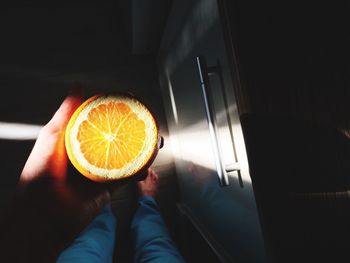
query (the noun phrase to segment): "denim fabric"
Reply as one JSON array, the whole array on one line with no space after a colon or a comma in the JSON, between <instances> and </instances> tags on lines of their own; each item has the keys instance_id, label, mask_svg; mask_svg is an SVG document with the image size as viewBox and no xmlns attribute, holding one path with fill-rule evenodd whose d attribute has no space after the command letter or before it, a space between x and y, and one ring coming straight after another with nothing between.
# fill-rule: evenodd
<instances>
[{"instance_id":1,"label":"denim fabric","mask_svg":"<svg viewBox=\"0 0 350 263\"><path fill-rule=\"evenodd\" d=\"M145 196L139 199L138 208L132 221L131 228L134 241L134 263L142 263L149 262L153 263L181 263L185 262L181 255L179 253L169 234L167 229L161 216L154 198Z\"/></svg>"},{"instance_id":2,"label":"denim fabric","mask_svg":"<svg viewBox=\"0 0 350 263\"><path fill-rule=\"evenodd\" d=\"M56 263L113 263L113 254L115 245L116 225L116 219L108 205L101 211L81 234L75 240L72 245L65 249L60 255Z\"/></svg>"},{"instance_id":3,"label":"denim fabric","mask_svg":"<svg viewBox=\"0 0 350 263\"><path fill-rule=\"evenodd\" d=\"M179 253L169 234L167 229L161 216L154 198L150 197L141 197L138 202L138 207L133 219L131 226L132 233L134 241L134 262L166 263L183 263L185 262ZM57 263L112 263L115 244L116 224L116 219L112 212L110 207L106 207L101 212L80 235L71 246L65 249L58 258Z\"/></svg>"}]
</instances>

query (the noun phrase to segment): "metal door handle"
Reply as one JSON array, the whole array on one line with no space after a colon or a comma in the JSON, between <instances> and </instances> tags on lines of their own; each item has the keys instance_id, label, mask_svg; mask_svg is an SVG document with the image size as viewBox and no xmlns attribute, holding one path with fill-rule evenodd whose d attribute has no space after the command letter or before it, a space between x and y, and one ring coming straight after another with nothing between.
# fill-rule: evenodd
<instances>
[{"instance_id":1,"label":"metal door handle","mask_svg":"<svg viewBox=\"0 0 350 263\"><path fill-rule=\"evenodd\" d=\"M233 163L225 166L225 169L227 173L235 171L240 171L240 166L238 162L234 163Z\"/></svg>"},{"instance_id":2,"label":"metal door handle","mask_svg":"<svg viewBox=\"0 0 350 263\"><path fill-rule=\"evenodd\" d=\"M228 110L228 103L226 97L226 93L224 88L224 84L221 67L219 61L218 62L217 66L212 66L208 67L204 57L198 56L196 59L198 69L200 78L202 92L204 100L206 114L212 143L214 150L214 154L216 166L220 184L221 186L225 186L229 185L228 173L236 171L238 174L238 178L240 186L243 187L243 181L241 177L241 170L237 157L234 140L231 121ZM218 74L221 84L226 110L226 115L228 123L234 154L235 162L234 162L225 166L222 162L222 154L219 142L218 137L216 118L214 106L211 96L210 91L210 85L209 76L214 74Z\"/></svg>"},{"instance_id":3,"label":"metal door handle","mask_svg":"<svg viewBox=\"0 0 350 263\"><path fill-rule=\"evenodd\" d=\"M219 182L221 186L229 186L229 181L227 173L222 161L221 151L217 136L218 130L216 122L216 117L214 112L214 108L211 96L210 95L210 83L208 77L210 73L214 72L215 68L207 68L205 60L203 57L196 57L196 59L200 80L201 88L203 96L207 121L208 121L209 131L213 148L214 157L218 176Z\"/></svg>"}]
</instances>

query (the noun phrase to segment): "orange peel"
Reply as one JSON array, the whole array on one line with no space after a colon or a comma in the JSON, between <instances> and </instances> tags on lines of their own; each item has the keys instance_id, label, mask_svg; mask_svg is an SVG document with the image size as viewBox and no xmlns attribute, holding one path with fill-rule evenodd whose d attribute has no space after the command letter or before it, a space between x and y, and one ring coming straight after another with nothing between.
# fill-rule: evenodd
<instances>
[{"instance_id":1,"label":"orange peel","mask_svg":"<svg viewBox=\"0 0 350 263\"><path fill-rule=\"evenodd\" d=\"M114 94L112 95L97 95L90 98L81 104L72 115L66 128L65 139L66 151L71 162L78 171L86 177L97 182L107 182L114 181L131 177L150 165L154 159L158 151L160 138L156 121L152 114L146 106L138 100L132 96L124 94Z\"/></svg>"}]
</instances>

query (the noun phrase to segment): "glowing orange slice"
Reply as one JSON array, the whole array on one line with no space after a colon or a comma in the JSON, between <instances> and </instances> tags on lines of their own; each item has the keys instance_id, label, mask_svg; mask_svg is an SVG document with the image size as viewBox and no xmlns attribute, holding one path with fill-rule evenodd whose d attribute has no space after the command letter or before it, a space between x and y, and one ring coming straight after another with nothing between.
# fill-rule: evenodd
<instances>
[{"instance_id":1,"label":"glowing orange slice","mask_svg":"<svg viewBox=\"0 0 350 263\"><path fill-rule=\"evenodd\" d=\"M78 171L92 180L101 182L117 180L131 176L135 174L153 161L158 149L157 143L159 135L156 122L154 118L147 108L140 102L131 96L125 95L97 95L84 102L75 112L72 116L67 126L65 140L66 147L69 158Z\"/></svg>"}]
</instances>

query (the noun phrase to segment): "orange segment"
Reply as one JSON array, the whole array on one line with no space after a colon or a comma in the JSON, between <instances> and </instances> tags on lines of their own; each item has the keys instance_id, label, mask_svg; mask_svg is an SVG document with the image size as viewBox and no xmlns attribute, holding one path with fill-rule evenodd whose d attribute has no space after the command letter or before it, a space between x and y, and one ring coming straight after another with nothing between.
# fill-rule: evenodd
<instances>
[{"instance_id":1,"label":"orange segment","mask_svg":"<svg viewBox=\"0 0 350 263\"><path fill-rule=\"evenodd\" d=\"M98 181L112 180L121 178L132 175L144 167L153 156L157 145L158 132L154 118L144 105L132 97L124 96L96 96L83 103L73 115L67 127L66 134L66 146L68 155L74 166L84 175L91 179Z\"/></svg>"},{"instance_id":2,"label":"orange segment","mask_svg":"<svg viewBox=\"0 0 350 263\"><path fill-rule=\"evenodd\" d=\"M98 167L105 167L100 163L106 162L106 156L104 150L107 146L107 142L102 134L94 124L86 120L80 125L78 134L77 139L80 143L80 149L83 154L88 161L92 164Z\"/></svg>"},{"instance_id":3,"label":"orange segment","mask_svg":"<svg viewBox=\"0 0 350 263\"><path fill-rule=\"evenodd\" d=\"M131 111L130 107L123 103L115 103L111 102L107 104L102 104L90 111L88 115L88 119L80 124L77 139L80 143L80 149L86 159L92 164L100 168L115 169L120 168L134 159L140 153L144 146L145 140L145 125L143 121L137 118L137 115Z\"/></svg>"}]
</instances>

